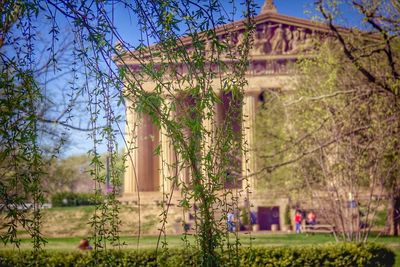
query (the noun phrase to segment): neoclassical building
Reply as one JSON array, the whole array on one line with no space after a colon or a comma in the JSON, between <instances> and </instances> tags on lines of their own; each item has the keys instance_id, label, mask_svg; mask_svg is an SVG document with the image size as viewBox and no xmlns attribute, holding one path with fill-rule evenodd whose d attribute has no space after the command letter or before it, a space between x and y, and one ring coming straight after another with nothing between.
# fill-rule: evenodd
<instances>
[{"instance_id":1,"label":"neoclassical building","mask_svg":"<svg viewBox=\"0 0 400 267\"><path fill-rule=\"evenodd\" d=\"M279 14L271 0L267 0L263 6L259 15L254 18L255 24L254 40L249 53L249 64L245 74L248 84L245 88L245 93L241 114L242 118L237 121L242 124L235 130L243 132L248 148L245 156L240 160L242 176L250 177L245 182L237 186L244 188L249 185L256 192L256 176L251 174L257 170L255 155L253 154L255 126L255 116L258 102L262 100L263 91L271 89L278 90L290 90L291 81L295 77L291 67L300 57L309 56L315 40L325 38L329 35L328 26L311 21ZM126 99L127 106L126 113L126 139L133 150L126 163L127 167L124 178L124 196L134 196L138 192L159 192L164 190L168 191L171 187L171 181L163 177L171 176L168 167L164 166L174 161L175 155L170 142L163 132L163 128L160 129L153 124L151 118L147 115L138 116L133 109L129 108L130 100ZM232 38L228 41L234 46L239 46L245 29L245 21L238 21L216 29L216 33L222 38ZM142 62L138 59L126 57L123 64L128 64L132 71L140 74ZM148 81L142 84L146 91L152 92L156 86L154 82ZM224 113L224 99L222 104L216 107L216 116L221 117ZM182 38L182 42L190 50L190 38ZM155 155L154 150L161 144L161 155ZM181 179L190 179L190 174L183 172ZM181 71L185 71L183 65ZM221 95L222 99L227 96ZM214 89L218 91L218 86Z\"/></svg>"}]
</instances>

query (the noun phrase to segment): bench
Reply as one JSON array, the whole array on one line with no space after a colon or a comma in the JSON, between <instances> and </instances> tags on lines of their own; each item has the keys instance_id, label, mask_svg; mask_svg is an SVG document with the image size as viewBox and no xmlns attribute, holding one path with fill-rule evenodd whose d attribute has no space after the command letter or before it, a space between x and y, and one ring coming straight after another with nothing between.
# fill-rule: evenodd
<instances>
[{"instance_id":1,"label":"bench","mask_svg":"<svg viewBox=\"0 0 400 267\"><path fill-rule=\"evenodd\" d=\"M327 224L316 224L314 225L305 225L302 230L306 233L333 233L334 231L335 230L333 225Z\"/></svg>"}]
</instances>

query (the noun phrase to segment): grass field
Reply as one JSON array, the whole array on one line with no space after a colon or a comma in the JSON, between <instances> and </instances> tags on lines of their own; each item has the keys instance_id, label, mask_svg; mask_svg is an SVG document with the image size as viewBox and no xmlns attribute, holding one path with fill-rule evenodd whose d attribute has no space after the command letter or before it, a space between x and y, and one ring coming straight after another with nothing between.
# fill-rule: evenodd
<instances>
[{"instance_id":1,"label":"grass field","mask_svg":"<svg viewBox=\"0 0 400 267\"><path fill-rule=\"evenodd\" d=\"M45 249L50 250L69 251L76 250L81 238L90 236L91 229L88 222L94 211L94 206L83 206L81 207L54 208L43 211L43 222L42 229L48 243L46 244ZM142 208L141 215L141 232L145 234L138 240L135 236L138 231L138 212L137 208L129 206L122 206L120 211L121 227L121 242L127 243L121 249L136 249L155 248L157 245L157 233L159 218L153 214L160 214L156 206L149 205ZM239 234L239 242L244 246L308 246L336 242L331 235L325 234L306 235L286 234L259 233L245 234ZM370 241L386 245L396 253L396 266L400 267L400 238L390 237L381 237L377 238L371 237ZM180 235L168 234L166 240L169 248L179 248L185 245ZM22 237L21 249L31 249L31 244L26 231L20 230L18 234ZM174 219L181 215L176 209L170 210L171 222L167 227L168 233L175 233L174 226ZM8 250L14 249L11 245L5 246L0 243L0 250ZM190 244L194 244L194 239L190 236L187 237ZM234 243L234 235L230 235L230 241Z\"/></svg>"},{"instance_id":2,"label":"grass field","mask_svg":"<svg viewBox=\"0 0 400 267\"><path fill-rule=\"evenodd\" d=\"M302 234L298 235L294 234L239 234L239 240L243 247L244 246L306 246L323 244L335 242L334 238L330 235L326 234L320 234L310 235ZM121 237L122 242L127 243L121 248L126 249L137 249L156 248L158 236L142 236L139 240L135 237ZM45 249L50 250L57 250L61 251L76 250L79 243L80 238L76 237L66 237L64 238L49 238L47 243ZM400 242L399 238L393 237L380 237L378 238L371 238L370 241L385 245L393 250L396 254L396 266L400 267ZM171 235L166 238L169 248L178 248L184 246L185 244L180 235ZM22 239L21 249L28 249L31 247L29 239ZM8 246L0 245L0 250L9 249L13 249L13 246ZM194 243L194 238L188 235L188 240L190 244ZM234 240L234 235L230 236L232 243Z\"/></svg>"}]
</instances>

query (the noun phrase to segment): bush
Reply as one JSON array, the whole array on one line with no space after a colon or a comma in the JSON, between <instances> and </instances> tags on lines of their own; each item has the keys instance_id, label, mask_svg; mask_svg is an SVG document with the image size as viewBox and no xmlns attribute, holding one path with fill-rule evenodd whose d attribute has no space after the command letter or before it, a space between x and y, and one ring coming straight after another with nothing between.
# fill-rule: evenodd
<instances>
[{"instance_id":1,"label":"bush","mask_svg":"<svg viewBox=\"0 0 400 267\"><path fill-rule=\"evenodd\" d=\"M241 212L241 221L242 225L246 226L250 224L248 223L250 223L248 210L244 209Z\"/></svg>"},{"instance_id":2,"label":"bush","mask_svg":"<svg viewBox=\"0 0 400 267\"><path fill-rule=\"evenodd\" d=\"M239 263L240 266L283 266L299 267L308 266L337 266L388 267L393 266L395 256L393 252L384 247L373 244L366 244L368 245L344 243L346 244L337 244L314 247L284 247L252 248L244 248L239 251L238 258L225 252L221 254L221 266L235 266ZM170 249L157 255L155 250L146 250L132 251L124 250L120 251L116 250L111 250L104 252L85 251L63 252L44 251L41 255L40 259L39 266L146 266L199 266L199 253L193 250ZM20 252L8 251L0 251L0 266L5 267L34 265L32 259L31 253L27 251Z\"/></svg>"},{"instance_id":3,"label":"bush","mask_svg":"<svg viewBox=\"0 0 400 267\"><path fill-rule=\"evenodd\" d=\"M268 248L262 248L248 249L241 252L241 266L291 266L295 267L299 266L357 266L370 267L377 266L388 267L394 265L395 254L387 248L372 244L365 245L359 244L344 243L340 244L312 247Z\"/></svg>"},{"instance_id":4,"label":"bush","mask_svg":"<svg viewBox=\"0 0 400 267\"><path fill-rule=\"evenodd\" d=\"M80 193L66 192L63 192L59 193L55 193L51 198L52 206L55 207L80 206L89 205L96 205L95 195L91 193Z\"/></svg>"},{"instance_id":5,"label":"bush","mask_svg":"<svg viewBox=\"0 0 400 267\"><path fill-rule=\"evenodd\" d=\"M288 206L287 204L285 208L284 219L284 225L291 225L291 212L289 204Z\"/></svg>"}]
</instances>

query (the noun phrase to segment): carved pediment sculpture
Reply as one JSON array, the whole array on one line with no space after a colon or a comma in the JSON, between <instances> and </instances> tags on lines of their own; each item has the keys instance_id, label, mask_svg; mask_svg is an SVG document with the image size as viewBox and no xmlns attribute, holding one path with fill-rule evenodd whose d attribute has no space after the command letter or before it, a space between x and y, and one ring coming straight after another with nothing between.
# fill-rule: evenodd
<instances>
[{"instance_id":1,"label":"carved pediment sculpture","mask_svg":"<svg viewBox=\"0 0 400 267\"><path fill-rule=\"evenodd\" d=\"M255 37L254 45L251 51L251 55L275 55L292 54L305 53L311 50L315 43L315 32L310 29L307 29L296 26L287 25L279 23L271 23L267 22L257 26Z\"/></svg>"}]
</instances>

